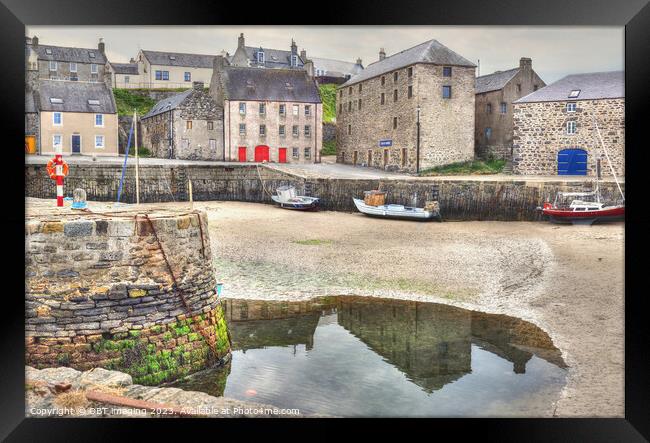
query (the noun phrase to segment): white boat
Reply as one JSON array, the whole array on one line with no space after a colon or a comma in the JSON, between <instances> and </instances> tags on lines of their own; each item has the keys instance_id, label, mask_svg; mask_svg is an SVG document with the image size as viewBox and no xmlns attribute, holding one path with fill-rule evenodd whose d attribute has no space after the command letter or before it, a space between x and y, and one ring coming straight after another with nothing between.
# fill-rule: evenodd
<instances>
[{"instance_id":1,"label":"white boat","mask_svg":"<svg viewBox=\"0 0 650 443\"><path fill-rule=\"evenodd\" d=\"M354 203L359 211L367 215L386 218L417 220L427 221L428 220L436 220L441 221L440 213L438 209L434 209L430 210L422 208L411 207L395 204L390 204L375 206L367 205L362 199L353 198Z\"/></svg>"},{"instance_id":2,"label":"white boat","mask_svg":"<svg viewBox=\"0 0 650 443\"><path fill-rule=\"evenodd\" d=\"M294 186L279 186L276 191L276 195L271 196L272 200L278 204L281 208L299 210L315 210L318 208L319 198L306 196L297 196Z\"/></svg>"}]
</instances>

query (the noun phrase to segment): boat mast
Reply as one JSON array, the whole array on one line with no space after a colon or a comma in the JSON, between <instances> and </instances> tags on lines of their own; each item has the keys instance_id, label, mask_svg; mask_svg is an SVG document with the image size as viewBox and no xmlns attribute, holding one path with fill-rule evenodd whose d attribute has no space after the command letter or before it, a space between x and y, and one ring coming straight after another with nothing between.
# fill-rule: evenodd
<instances>
[{"instance_id":1,"label":"boat mast","mask_svg":"<svg viewBox=\"0 0 650 443\"><path fill-rule=\"evenodd\" d=\"M602 138L600 130L594 115L592 113L592 119L594 123L598 137L609 166L619 191L622 197L623 201L625 201L625 197L622 190L616 175L610 159Z\"/></svg>"}]
</instances>

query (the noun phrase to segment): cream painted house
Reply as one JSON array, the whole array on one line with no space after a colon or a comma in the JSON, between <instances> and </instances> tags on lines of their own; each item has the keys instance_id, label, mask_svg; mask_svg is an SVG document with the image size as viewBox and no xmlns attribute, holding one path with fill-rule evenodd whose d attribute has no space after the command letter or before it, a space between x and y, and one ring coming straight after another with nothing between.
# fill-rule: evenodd
<instances>
[{"instance_id":1,"label":"cream painted house","mask_svg":"<svg viewBox=\"0 0 650 443\"><path fill-rule=\"evenodd\" d=\"M112 88L127 88L125 89L141 88L142 78L139 71L140 64L137 63L132 59L130 63L107 63L107 72L110 77L110 81Z\"/></svg>"},{"instance_id":2,"label":"cream painted house","mask_svg":"<svg viewBox=\"0 0 650 443\"><path fill-rule=\"evenodd\" d=\"M138 70L141 88L191 88L194 81L202 82L209 84L212 76L214 56L210 55L193 54L140 50L137 58Z\"/></svg>"},{"instance_id":3,"label":"cream painted house","mask_svg":"<svg viewBox=\"0 0 650 443\"><path fill-rule=\"evenodd\" d=\"M41 80L36 100L39 126L39 139L40 153L45 155L54 154L57 146L61 146L64 155L81 155L114 156L118 155L118 121L117 110L113 95L106 83L52 80Z\"/></svg>"}]
</instances>

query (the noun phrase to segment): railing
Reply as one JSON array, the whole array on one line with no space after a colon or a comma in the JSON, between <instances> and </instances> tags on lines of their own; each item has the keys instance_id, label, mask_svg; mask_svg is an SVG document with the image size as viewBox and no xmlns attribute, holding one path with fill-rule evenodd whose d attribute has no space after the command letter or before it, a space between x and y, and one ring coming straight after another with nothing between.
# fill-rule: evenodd
<instances>
[{"instance_id":1,"label":"railing","mask_svg":"<svg viewBox=\"0 0 650 443\"><path fill-rule=\"evenodd\" d=\"M134 89L188 89L192 87L192 82L171 82L165 81L143 82L117 82L113 81L113 88Z\"/></svg>"}]
</instances>

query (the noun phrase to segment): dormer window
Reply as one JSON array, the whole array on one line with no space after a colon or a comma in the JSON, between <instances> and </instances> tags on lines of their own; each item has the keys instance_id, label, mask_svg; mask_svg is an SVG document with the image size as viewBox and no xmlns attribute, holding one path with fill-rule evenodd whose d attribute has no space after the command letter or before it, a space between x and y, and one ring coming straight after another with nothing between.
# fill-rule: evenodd
<instances>
[{"instance_id":1,"label":"dormer window","mask_svg":"<svg viewBox=\"0 0 650 443\"><path fill-rule=\"evenodd\" d=\"M100 101L96 99L89 99L88 102L89 105L93 105L96 106L100 105Z\"/></svg>"},{"instance_id":2,"label":"dormer window","mask_svg":"<svg viewBox=\"0 0 650 443\"><path fill-rule=\"evenodd\" d=\"M258 58L258 63L262 64L265 63L265 58L264 53L263 51L259 51L257 54Z\"/></svg>"},{"instance_id":3,"label":"dormer window","mask_svg":"<svg viewBox=\"0 0 650 443\"><path fill-rule=\"evenodd\" d=\"M52 49L50 48L46 48L45 51L47 55L52 55Z\"/></svg>"},{"instance_id":4,"label":"dormer window","mask_svg":"<svg viewBox=\"0 0 650 443\"><path fill-rule=\"evenodd\" d=\"M169 59L173 61L176 60L176 57L172 55L171 56L170 54Z\"/></svg>"},{"instance_id":5,"label":"dormer window","mask_svg":"<svg viewBox=\"0 0 650 443\"><path fill-rule=\"evenodd\" d=\"M292 55L291 58L291 66L296 67L297 65L297 55Z\"/></svg>"},{"instance_id":6,"label":"dormer window","mask_svg":"<svg viewBox=\"0 0 650 443\"><path fill-rule=\"evenodd\" d=\"M50 98L50 102L53 104L64 104L63 99L59 98Z\"/></svg>"},{"instance_id":7,"label":"dormer window","mask_svg":"<svg viewBox=\"0 0 650 443\"><path fill-rule=\"evenodd\" d=\"M582 90L572 90L569 95L568 98L577 98L579 95L581 91Z\"/></svg>"},{"instance_id":8,"label":"dormer window","mask_svg":"<svg viewBox=\"0 0 650 443\"><path fill-rule=\"evenodd\" d=\"M93 52L89 52L89 57L91 58L95 58L95 53Z\"/></svg>"}]
</instances>

